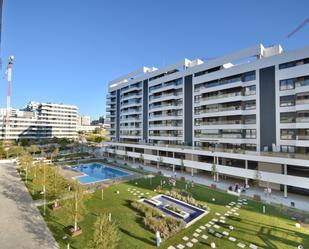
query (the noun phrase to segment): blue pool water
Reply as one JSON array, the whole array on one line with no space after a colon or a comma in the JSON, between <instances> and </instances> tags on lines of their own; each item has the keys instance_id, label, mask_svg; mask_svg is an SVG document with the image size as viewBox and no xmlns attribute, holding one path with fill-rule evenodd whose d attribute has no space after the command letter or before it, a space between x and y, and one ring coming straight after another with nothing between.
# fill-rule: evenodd
<instances>
[{"instance_id":1,"label":"blue pool water","mask_svg":"<svg viewBox=\"0 0 309 249\"><path fill-rule=\"evenodd\" d=\"M105 180L122 177L124 176L128 176L129 174L123 171L109 167L99 163L90 163L88 164L81 164L73 167L71 168L75 170L81 172L86 175L82 176L76 177L82 184L87 184Z\"/></svg>"}]
</instances>

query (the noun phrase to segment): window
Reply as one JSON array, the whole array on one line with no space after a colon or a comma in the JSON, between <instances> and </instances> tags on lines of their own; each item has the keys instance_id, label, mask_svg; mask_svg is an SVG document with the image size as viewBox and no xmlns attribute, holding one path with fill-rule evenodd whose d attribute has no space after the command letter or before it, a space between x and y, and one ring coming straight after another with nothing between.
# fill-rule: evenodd
<instances>
[{"instance_id":1,"label":"window","mask_svg":"<svg viewBox=\"0 0 309 249\"><path fill-rule=\"evenodd\" d=\"M280 106L282 107L291 106L295 106L295 95L290 95L286 96L281 96L280 99Z\"/></svg>"},{"instance_id":2,"label":"window","mask_svg":"<svg viewBox=\"0 0 309 249\"><path fill-rule=\"evenodd\" d=\"M254 95L256 94L256 86L254 85L250 86L249 86L245 88L245 96Z\"/></svg>"},{"instance_id":3,"label":"window","mask_svg":"<svg viewBox=\"0 0 309 249\"><path fill-rule=\"evenodd\" d=\"M281 147L281 151L285 153L295 153L295 146L290 146L282 145Z\"/></svg>"},{"instance_id":4,"label":"window","mask_svg":"<svg viewBox=\"0 0 309 249\"><path fill-rule=\"evenodd\" d=\"M291 78L291 79L280 80L280 91L288 90L296 88L295 87L295 78Z\"/></svg>"},{"instance_id":5,"label":"window","mask_svg":"<svg viewBox=\"0 0 309 249\"><path fill-rule=\"evenodd\" d=\"M255 139L256 137L256 130L254 129L246 129L245 132L245 138L250 139Z\"/></svg>"},{"instance_id":6,"label":"window","mask_svg":"<svg viewBox=\"0 0 309 249\"><path fill-rule=\"evenodd\" d=\"M244 82L251 81L256 79L255 75L255 71L251 71L251 72L244 73L242 76L242 81Z\"/></svg>"},{"instance_id":7,"label":"window","mask_svg":"<svg viewBox=\"0 0 309 249\"><path fill-rule=\"evenodd\" d=\"M286 112L288 113L281 113L280 116L280 122L283 123L295 123L296 119L296 117L295 113L291 112L292 113Z\"/></svg>"},{"instance_id":8,"label":"window","mask_svg":"<svg viewBox=\"0 0 309 249\"><path fill-rule=\"evenodd\" d=\"M281 130L281 136L280 136L282 140L295 140L295 130L291 129L285 129Z\"/></svg>"},{"instance_id":9,"label":"window","mask_svg":"<svg viewBox=\"0 0 309 249\"><path fill-rule=\"evenodd\" d=\"M304 59L293 61L285 63L279 65L279 70L288 68L297 66L309 63L309 58L304 58Z\"/></svg>"}]
</instances>

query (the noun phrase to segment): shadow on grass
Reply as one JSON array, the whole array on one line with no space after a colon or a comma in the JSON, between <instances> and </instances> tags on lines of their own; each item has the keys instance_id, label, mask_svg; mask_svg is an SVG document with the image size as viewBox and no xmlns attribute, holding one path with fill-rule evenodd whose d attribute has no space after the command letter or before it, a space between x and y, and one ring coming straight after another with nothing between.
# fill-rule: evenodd
<instances>
[{"instance_id":1,"label":"shadow on grass","mask_svg":"<svg viewBox=\"0 0 309 249\"><path fill-rule=\"evenodd\" d=\"M133 233L122 228L119 228L120 231L125 234L131 237L141 241L148 244L153 246L154 244L155 246L155 240L153 239L154 240L146 239L146 238L134 235Z\"/></svg>"}]
</instances>

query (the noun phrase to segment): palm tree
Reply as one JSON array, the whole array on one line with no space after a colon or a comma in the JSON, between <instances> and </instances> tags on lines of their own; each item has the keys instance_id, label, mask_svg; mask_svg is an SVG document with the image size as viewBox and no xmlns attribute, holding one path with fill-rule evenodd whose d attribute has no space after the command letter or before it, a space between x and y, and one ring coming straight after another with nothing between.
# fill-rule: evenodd
<instances>
[{"instance_id":1,"label":"palm tree","mask_svg":"<svg viewBox=\"0 0 309 249\"><path fill-rule=\"evenodd\" d=\"M93 249L115 249L117 246L119 238L118 229L116 223L112 222L109 221L108 215L104 214L100 214L97 219L94 225L94 229L93 238L90 243L88 247L88 248Z\"/></svg>"}]
</instances>

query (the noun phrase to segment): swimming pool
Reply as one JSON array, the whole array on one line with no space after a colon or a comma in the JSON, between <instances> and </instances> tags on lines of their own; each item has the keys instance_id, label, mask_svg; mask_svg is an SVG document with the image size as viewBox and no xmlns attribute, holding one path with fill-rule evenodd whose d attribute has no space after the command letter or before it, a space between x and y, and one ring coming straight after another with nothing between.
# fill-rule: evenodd
<instances>
[{"instance_id":1,"label":"swimming pool","mask_svg":"<svg viewBox=\"0 0 309 249\"><path fill-rule=\"evenodd\" d=\"M75 177L80 183L84 184L88 184L106 180L111 179L127 176L130 174L128 173L118 169L112 168L100 163L89 163L85 164L80 164L72 167L72 169L82 173L84 175Z\"/></svg>"}]
</instances>

